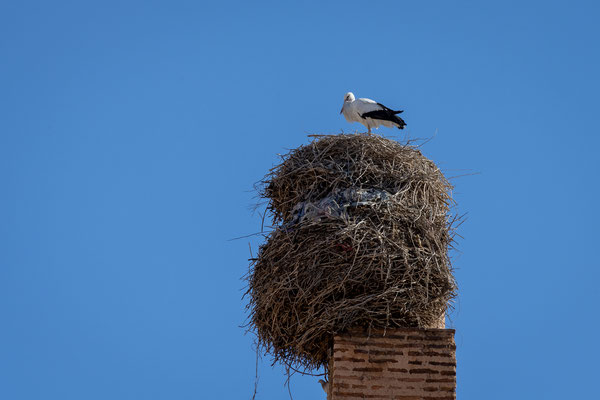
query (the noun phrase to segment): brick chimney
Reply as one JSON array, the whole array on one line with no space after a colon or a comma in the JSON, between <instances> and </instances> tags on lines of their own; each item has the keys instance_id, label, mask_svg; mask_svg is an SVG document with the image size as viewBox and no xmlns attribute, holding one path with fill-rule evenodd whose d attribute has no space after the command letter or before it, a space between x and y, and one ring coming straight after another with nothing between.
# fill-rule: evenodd
<instances>
[{"instance_id":1,"label":"brick chimney","mask_svg":"<svg viewBox=\"0 0 600 400\"><path fill-rule=\"evenodd\" d=\"M333 356L330 361L330 392L327 397L331 400L380 399L409 400L456 400L456 367L454 329L425 329L407 328L366 332L362 331L354 331L334 337L333 348Z\"/></svg>"}]
</instances>

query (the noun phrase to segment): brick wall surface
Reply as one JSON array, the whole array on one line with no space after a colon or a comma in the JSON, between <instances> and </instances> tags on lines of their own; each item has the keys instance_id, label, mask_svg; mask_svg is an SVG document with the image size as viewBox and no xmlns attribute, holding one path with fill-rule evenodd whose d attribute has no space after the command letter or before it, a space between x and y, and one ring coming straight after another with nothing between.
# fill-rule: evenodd
<instances>
[{"instance_id":1,"label":"brick wall surface","mask_svg":"<svg viewBox=\"0 0 600 400\"><path fill-rule=\"evenodd\" d=\"M391 330L366 333L357 331L334 337L333 357L330 363L330 400L383 399L408 400L456 400L456 368L454 330L448 329L395 329Z\"/></svg>"}]
</instances>

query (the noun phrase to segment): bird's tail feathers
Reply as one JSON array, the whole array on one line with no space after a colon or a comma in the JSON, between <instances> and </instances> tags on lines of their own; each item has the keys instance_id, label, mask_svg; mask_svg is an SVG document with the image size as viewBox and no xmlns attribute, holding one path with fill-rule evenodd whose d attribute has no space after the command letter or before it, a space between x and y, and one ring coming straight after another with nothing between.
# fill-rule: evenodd
<instances>
[{"instance_id":1,"label":"bird's tail feathers","mask_svg":"<svg viewBox=\"0 0 600 400\"><path fill-rule=\"evenodd\" d=\"M405 121L401 118L394 116L397 119L394 121L397 125L398 129L404 129L404 128L406 125Z\"/></svg>"}]
</instances>

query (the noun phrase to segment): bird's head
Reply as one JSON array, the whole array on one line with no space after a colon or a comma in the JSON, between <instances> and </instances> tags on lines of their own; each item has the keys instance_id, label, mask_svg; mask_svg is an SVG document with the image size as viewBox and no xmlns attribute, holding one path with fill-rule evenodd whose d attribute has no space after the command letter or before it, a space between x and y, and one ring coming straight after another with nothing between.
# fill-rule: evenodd
<instances>
[{"instance_id":1,"label":"bird's head","mask_svg":"<svg viewBox=\"0 0 600 400\"><path fill-rule=\"evenodd\" d=\"M345 94L344 99L344 104L353 102L355 99L355 97L353 93L351 92L349 92ZM340 112L341 115L343 111L343 106L342 109Z\"/></svg>"}]
</instances>

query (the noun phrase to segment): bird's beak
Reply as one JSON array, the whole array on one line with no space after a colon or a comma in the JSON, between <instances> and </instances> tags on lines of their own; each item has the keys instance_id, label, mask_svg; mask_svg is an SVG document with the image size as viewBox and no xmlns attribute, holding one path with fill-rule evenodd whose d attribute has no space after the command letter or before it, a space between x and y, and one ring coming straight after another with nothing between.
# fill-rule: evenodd
<instances>
[{"instance_id":1,"label":"bird's beak","mask_svg":"<svg viewBox=\"0 0 600 400\"><path fill-rule=\"evenodd\" d=\"M340 114L342 114L343 110L343 106L341 110L340 109Z\"/></svg>"}]
</instances>

